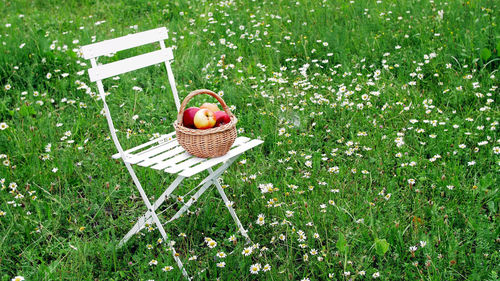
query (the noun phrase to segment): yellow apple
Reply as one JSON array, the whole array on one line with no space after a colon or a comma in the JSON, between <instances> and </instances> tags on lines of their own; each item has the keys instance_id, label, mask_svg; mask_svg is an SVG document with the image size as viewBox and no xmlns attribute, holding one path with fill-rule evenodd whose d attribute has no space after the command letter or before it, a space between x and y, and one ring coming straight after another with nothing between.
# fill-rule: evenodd
<instances>
[{"instance_id":1,"label":"yellow apple","mask_svg":"<svg viewBox=\"0 0 500 281\"><path fill-rule=\"evenodd\" d=\"M205 103L203 104L198 108L203 109L205 108L211 110L212 112L216 112L220 110L219 109L217 105L212 103Z\"/></svg>"},{"instance_id":2,"label":"yellow apple","mask_svg":"<svg viewBox=\"0 0 500 281\"><path fill-rule=\"evenodd\" d=\"M214 113L211 110L204 108L197 111L194 117L194 124L196 128L201 129L208 129L214 127L216 120Z\"/></svg>"}]
</instances>

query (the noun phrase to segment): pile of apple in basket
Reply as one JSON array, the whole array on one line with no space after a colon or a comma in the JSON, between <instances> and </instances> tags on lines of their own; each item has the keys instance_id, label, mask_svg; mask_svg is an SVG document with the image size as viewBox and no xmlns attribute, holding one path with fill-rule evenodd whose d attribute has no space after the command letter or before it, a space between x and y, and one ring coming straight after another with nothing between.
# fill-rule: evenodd
<instances>
[{"instance_id":1,"label":"pile of apple in basket","mask_svg":"<svg viewBox=\"0 0 500 281\"><path fill-rule=\"evenodd\" d=\"M183 100L174 125L178 142L186 151L195 156L205 158L218 157L224 155L229 151L237 136L236 127L237 120L221 97L210 90L202 89L193 91ZM203 94L211 95L219 102L223 110L220 110L216 104L206 103L199 107L191 107L186 109L186 106L190 99L197 95Z\"/></svg>"}]
</instances>

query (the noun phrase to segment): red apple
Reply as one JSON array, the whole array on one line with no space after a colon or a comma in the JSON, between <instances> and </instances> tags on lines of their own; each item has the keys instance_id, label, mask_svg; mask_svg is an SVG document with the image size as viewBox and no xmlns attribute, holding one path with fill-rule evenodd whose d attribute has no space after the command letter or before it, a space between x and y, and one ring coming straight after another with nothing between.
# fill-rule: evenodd
<instances>
[{"instance_id":1,"label":"red apple","mask_svg":"<svg viewBox=\"0 0 500 281\"><path fill-rule=\"evenodd\" d=\"M196 128L201 129L208 129L214 127L214 126L216 122L215 116L213 112L205 108L201 109L197 112L196 113L194 117L194 124Z\"/></svg>"},{"instance_id":2,"label":"red apple","mask_svg":"<svg viewBox=\"0 0 500 281\"><path fill-rule=\"evenodd\" d=\"M205 103L201 105L200 108L201 109L205 108L210 110L215 113L215 112L219 111L219 109L217 105L212 103Z\"/></svg>"},{"instance_id":3,"label":"red apple","mask_svg":"<svg viewBox=\"0 0 500 281\"><path fill-rule=\"evenodd\" d=\"M196 113L201 109L197 107L190 107L184 111L183 118L183 125L186 127L191 128L195 128L194 121L194 117Z\"/></svg>"},{"instance_id":4,"label":"red apple","mask_svg":"<svg viewBox=\"0 0 500 281\"><path fill-rule=\"evenodd\" d=\"M216 122L215 127L229 123L231 121L230 117L226 112L222 111L218 111L214 113L216 120Z\"/></svg>"}]
</instances>

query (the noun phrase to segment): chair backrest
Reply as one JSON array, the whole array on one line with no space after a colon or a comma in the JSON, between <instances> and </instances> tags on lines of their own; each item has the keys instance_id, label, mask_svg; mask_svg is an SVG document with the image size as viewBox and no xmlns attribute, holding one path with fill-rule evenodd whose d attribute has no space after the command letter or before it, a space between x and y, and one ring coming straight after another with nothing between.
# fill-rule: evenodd
<instances>
[{"instance_id":1,"label":"chair backrest","mask_svg":"<svg viewBox=\"0 0 500 281\"><path fill-rule=\"evenodd\" d=\"M168 30L164 27L128 35L83 46L80 50L84 58L90 60L92 68L88 69L90 81L97 83L99 93L103 103L106 116L113 140L121 156L124 157L123 150L116 136L116 131L114 127L108 106L105 99L105 93L102 80L111 77L142 68L164 62L166 67L168 78L178 112L180 108L180 103L176 87L173 73L170 65L173 58L173 53L171 48L166 48L164 40L168 38ZM160 49L158 50L117 61L101 65L97 65L97 59L101 56L153 43L160 43Z\"/></svg>"},{"instance_id":2,"label":"chair backrest","mask_svg":"<svg viewBox=\"0 0 500 281\"><path fill-rule=\"evenodd\" d=\"M163 62L165 63L168 77L177 109L179 110L180 104L173 74L170 64L173 59L173 53L171 48L166 48L164 40L168 38L168 30L164 27L159 28L137 33L99 42L81 47L81 51L84 58L90 60L92 67L88 71L89 77L91 82L97 82L104 79L135 70ZM160 50L140 55L114 62L102 65L97 65L96 60L98 57L132 48L149 44L159 42L160 46Z\"/></svg>"}]
</instances>

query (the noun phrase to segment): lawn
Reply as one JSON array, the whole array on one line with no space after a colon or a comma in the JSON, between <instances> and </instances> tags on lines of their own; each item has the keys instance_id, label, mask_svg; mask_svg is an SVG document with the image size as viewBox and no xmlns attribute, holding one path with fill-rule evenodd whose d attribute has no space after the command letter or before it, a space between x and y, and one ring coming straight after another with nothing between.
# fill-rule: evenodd
<instances>
[{"instance_id":1,"label":"lawn","mask_svg":"<svg viewBox=\"0 0 500 281\"><path fill-rule=\"evenodd\" d=\"M243 154L221 177L221 183L254 244L246 244L214 187L191 208L189 214L165 226L188 273L197 280L497 280L500 269L499 184L500 153L498 92L500 59L499 2L491 0L339 1L230 0L226 1L147 1L129 0L107 1L3 1L0 6L0 215L0 280L123 280L184 280L156 226L147 227L120 249L117 244L146 209L123 163L110 157L117 152L110 137L96 85L87 78L90 62L80 57L80 47L91 43L164 26L170 31L165 45L174 47L175 60L172 66L181 99L195 89L208 88L222 96L238 118L238 134L264 140L263 144ZM104 81L119 140L126 149L171 131L177 114L164 67L158 65ZM136 169L149 195L157 198L174 177L151 169ZM102 58L101 63L110 62L150 50L151 45ZM159 217L165 221L183 203L172 197ZM205 174L186 180L175 197L191 191ZM214 100L199 95L192 100L193 105Z\"/></svg>"}]
</instances>

